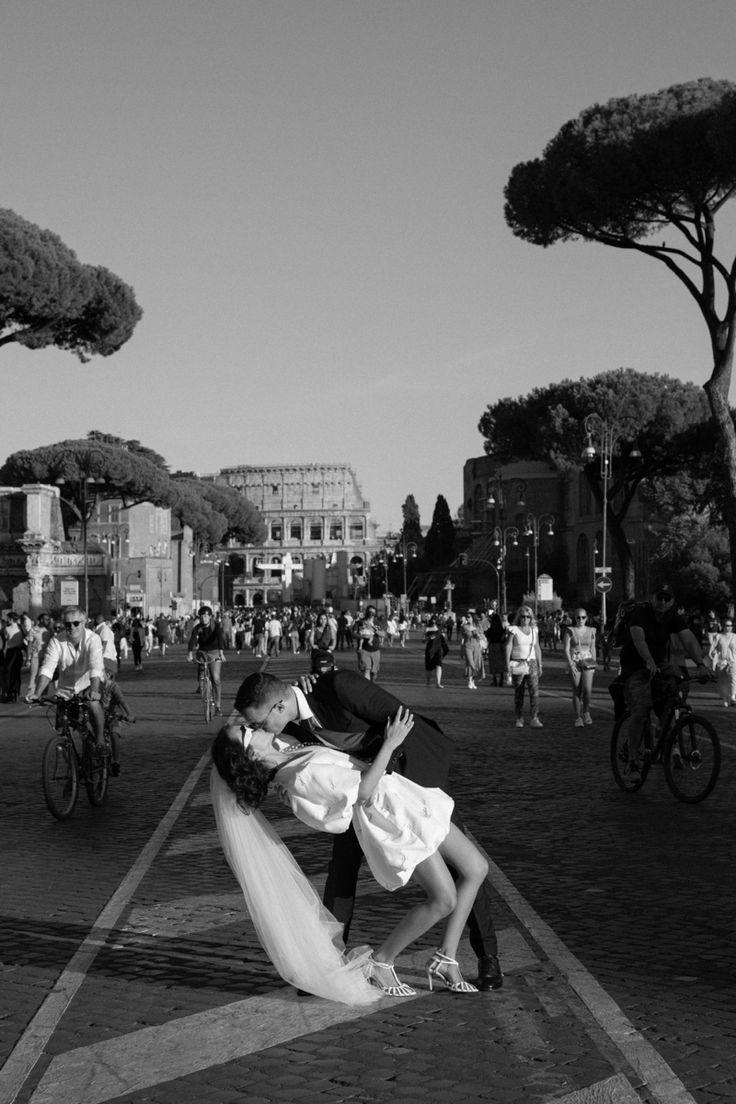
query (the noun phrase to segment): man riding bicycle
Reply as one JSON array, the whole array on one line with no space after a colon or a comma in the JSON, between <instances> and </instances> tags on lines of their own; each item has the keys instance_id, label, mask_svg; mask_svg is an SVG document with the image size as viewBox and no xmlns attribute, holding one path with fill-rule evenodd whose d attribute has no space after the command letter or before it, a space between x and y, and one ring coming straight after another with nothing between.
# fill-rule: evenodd
<instances>
[{"instance_id":1,"label":"man riding bicycle","mask_svg":"<svg viewBox=\"0 0 736 1104\"><path fill-rule=\"evenodd\" d=\"M86 627L86 612L77 607L69 607L61 614L65 632L50 638L37 678L34 697L40 700L56 673L57 680L56 695L64 700L78 694L86 700L96 744L99 751L104 752L104 711L101 700L102 696L101 687L105 677L102 642L96 632Z\"/></svg>"},{"instance_id":2,"label":"man riding bicycle","mask_svg":"<svg viewBox=\"0 0 736 1104\"><path fill-rule=\"evenodd\" d=\"M221 665L224 660L224 636L221 626L213 621L212 608L203 605L198 611L199 621L193 628L188 645L188 661L192 662L197 652L197 659L207 666L212 683L215 708L215 715L221 716ZM199 693L199 681L197 691Z\"/></svg>"},{"instance_id":3,"label":"man riding bicycle","mask_svg":"<svg viewBox=\"0 0 736 1104\"><path fill-rule=\"evenodd\" d=\"M678 636L688 657L697 664L699 670L707 671L699 642L688 626L685 618L675 610L673 590L666 584L657 589L650 602L634 609L630 618L627 635L620 652L621 675L628 714L621 723L620 740L627 740L629 761L627 776L631 781L641 781L641 766L639 752L644 724L653 705L651 681L654 675L668 663L670 634Z\"/></svg>"}]
</instances>

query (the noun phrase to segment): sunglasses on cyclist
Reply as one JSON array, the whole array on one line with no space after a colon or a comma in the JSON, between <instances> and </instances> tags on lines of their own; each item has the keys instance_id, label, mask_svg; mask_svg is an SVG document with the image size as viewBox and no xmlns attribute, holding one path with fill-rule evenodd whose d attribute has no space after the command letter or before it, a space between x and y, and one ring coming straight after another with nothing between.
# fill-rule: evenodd
<instances>
[{"instance_id":1,"label":"sunglasses on cyclist","mask_svg":"<svg viewBox=\"0 0 736 1104\"><path fill-rule=\"evenodd\" d=\"M74 627L74 628L78 627L82 624L82 620L74 620L72 621L65 621L65 628L68 630Z\"/></svg>"}]
</instances>

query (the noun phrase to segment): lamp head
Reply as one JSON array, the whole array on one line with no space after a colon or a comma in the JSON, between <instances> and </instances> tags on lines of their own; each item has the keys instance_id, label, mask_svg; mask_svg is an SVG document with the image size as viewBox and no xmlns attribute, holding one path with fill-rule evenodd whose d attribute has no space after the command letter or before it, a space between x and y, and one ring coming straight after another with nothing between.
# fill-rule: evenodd
<instances>
[{"instance_id":1,"label":"lamp head","mask_svg":"<svg viewBox=\"0 0 736 1104\"><path fill-rule=\"evenodd\" d=\"M591 434L588 434L586 443L581 453L581 458L585 462L589 462L596 458L596 450L592 442Z\"/></svg>"}]
</instances>

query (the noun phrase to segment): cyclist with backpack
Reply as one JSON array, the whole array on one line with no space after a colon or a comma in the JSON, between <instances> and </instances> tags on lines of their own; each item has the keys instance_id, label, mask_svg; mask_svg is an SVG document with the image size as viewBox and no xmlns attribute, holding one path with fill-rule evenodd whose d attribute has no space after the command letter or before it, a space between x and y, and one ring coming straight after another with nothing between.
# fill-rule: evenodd
<instances>
[{"instance_id":1,"label":"cyclist with backpack","mask_svg":"<svg viewBox=\"0 0 736 1104\"><path fill-rule=\"evenodd\" d=\"M650 602L634 607L630 614L620 656L621 680L628 714L622 722L621 739L627 739L629 757L628 776L633 782L641 779L639 751L644 723L653 704L651 685L652 678L664 666L668 665L670 634L677 634L688 657L697 664L699 670L707 671L700 643L688 627L686 619L676 611L673 590L666 584L657 589Z\"/></svg>"}]
</instances>

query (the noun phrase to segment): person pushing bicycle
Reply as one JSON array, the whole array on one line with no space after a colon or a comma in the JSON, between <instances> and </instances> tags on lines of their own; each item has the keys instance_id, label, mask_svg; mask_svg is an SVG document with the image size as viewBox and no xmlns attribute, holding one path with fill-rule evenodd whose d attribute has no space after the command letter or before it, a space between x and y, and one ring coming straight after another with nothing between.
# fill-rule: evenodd
<instances>
[{"instance_id":1,"label":"person pushing bicycle","mask_svg":"<svg viewBox=\"0 0 736 1104\"><path fill-rule=\"evenodd\" d=\"M634 609L630 617L627 633L620 652L621 678L623 683L624 697L628 712L621 725L620 738L628 740L629 758L627 777L632 781L641 781L641 766L639 753L644 723L653 704L652 691L652 678L668 663L670 635L675 634L680 640L687 656L697 664L699 672L708 671L699 642L688 626L685 618L676 611L674 593L669 585L665 584L657 589L650 602Z\"/></svg>"},{"instance_id":2,"label":"person pushing bicycle","mask_svg":"<svg viewBox=\"0 0 736 1104\"><path fill-rule=\"evenodd\" d=\"M215 707L215 715L221 716L221 665L225 658L224 653L225 644L223 631L219 623L213 621L212 608L203 605L198 611L199 621L192 630L188 644L188 661L192 663L196 652L199 659L207 666L213 687ZM201 686L198 680L197 693Z\"/></svg>"},{"instance_id":3,"label":"person pushing bicycle","mask_svg":"<svg viewBox=\"0 0 736 1104\"><path fill-rule=\"evenodd\" d=\"M42 699L48 686L57 678L56 695L64 700L76 695L82 695L87 702L89 715L97 748L101 752L105 751L104 732L104 712L101 688L105 678L102 642L96 632L86 627L87 612L73 605L64 609L62 616L64 632L50 638L37 678L34 695L35 699Z\"/></svg>"}]
</instances>

